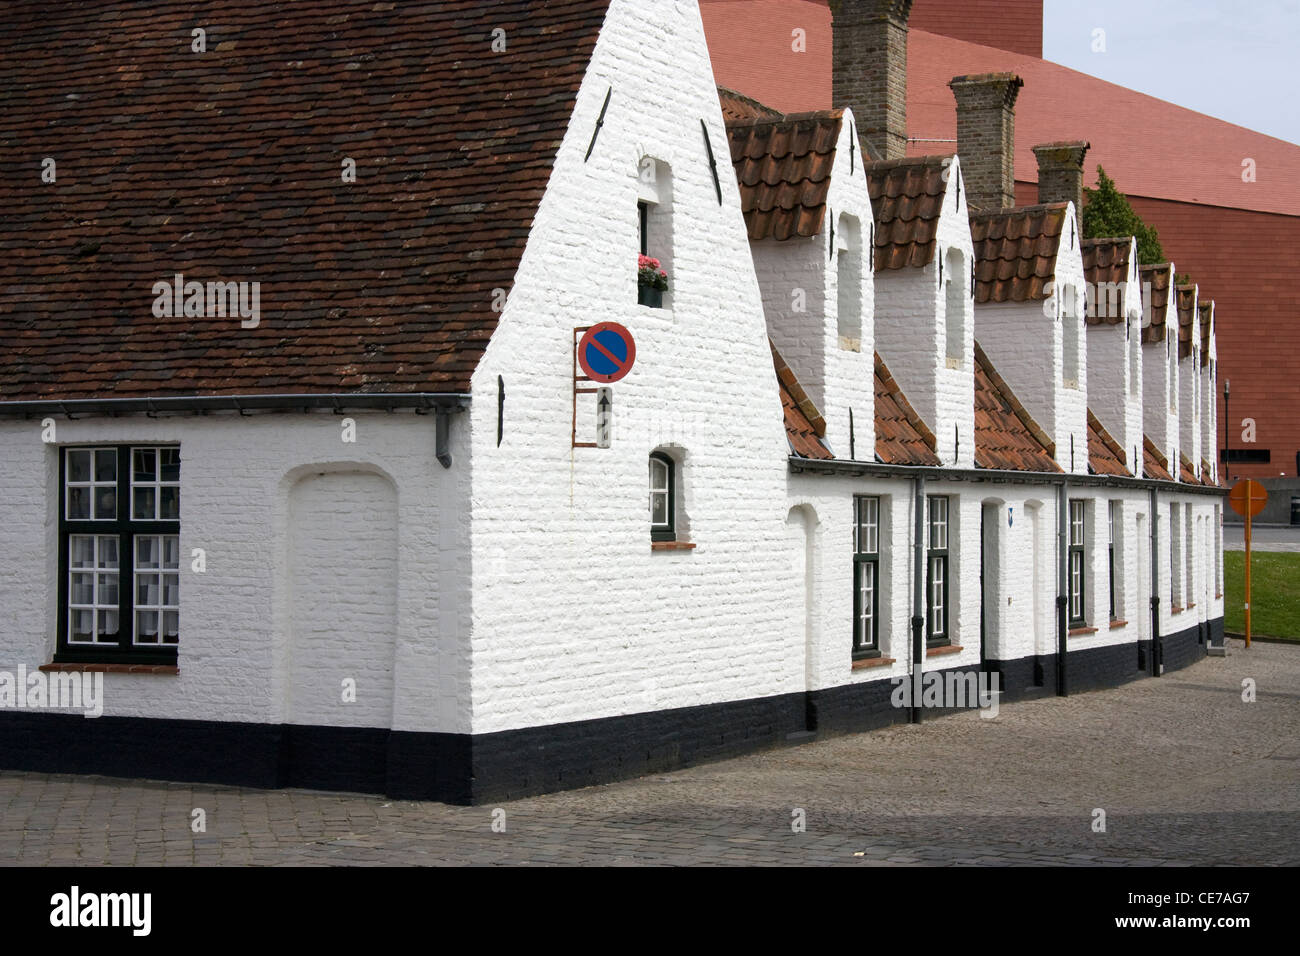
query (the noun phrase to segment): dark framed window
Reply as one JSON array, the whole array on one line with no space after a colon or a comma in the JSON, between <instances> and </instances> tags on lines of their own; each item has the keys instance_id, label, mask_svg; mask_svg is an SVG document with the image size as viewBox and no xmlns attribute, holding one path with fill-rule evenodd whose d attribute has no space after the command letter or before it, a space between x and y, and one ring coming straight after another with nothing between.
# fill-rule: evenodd
<instances>
[{"instance_id":1,"label":"dark framed window","mask_svg":"<svg viewBox=\"0 0 1300 956\"><path fill-rule=\"evenodd\" d=\"M1117 620L1115 560L1115 515L1117 502L1111 501L1108 507L1108 562L1109 584L1109 612L1110 620Z\"/></svg>"},{"instance_id":2,"label":"dark framed window","mask_svg":"<svg viewBox=\"0 0 1300 956\"><path fill-rule=\"evenodd\" d=\"M878 616L879 612L879 497L855 497L854 502L855 512L854 535L854 616L853 659L879 656Z\"/></svg>"},{"instance_id":3,"label":"dark framed window","mask_svg":"<svg viewBox=\"0 0 1300 956\"><path fill-rule=\"evenodd\" d=\"M671 541L676 539L675 519L676 471L674 460L660 451L650 454L649 465L649 503L652 541Z\"/></svg>"},{"instance_id":4,"label":"dark framed window","mask_svg":"<svg viewBox=\"0 0 1300 956\"><path fill-rule=\"evenodd\" d=\"M638 201L639 240L640 246L640 254L649 256L648 229L649 204L644 201Z\"/></svg>"},{"instance_id":5,"label":"dark framed window","mask_svg":"<svg viewBox=\"0 0 1300 956\"><path fill-rule=\"evenodd\" d=\"M59 569L56 662L175 664L179 639L179 594L180 454L178 446L97 446L60 448L59 475Z\"/></svg>"},{"instance_id":6,"label":"dark framed window","mask_svg":"<svg viewBox=\"0 0 1300 956\"><path fill-rule=\"evenodd\" d=\"M927 618L926 633L928 646L941 646L950 643L948 606L949 590L949 498L945 496L928 496L927 503L928 516L927 521L928 536L927 545Z\"/></svg>"},{"instance_id":7,"label":"dark framed window","mask_svg":"<svg viewBox=\"0 0 1300 956\"><path fill-rule=\"evenodd\" d=\"M1076 626L1085 625L1085 598L1086 574L1085 555L1086 501L1072 500L1069 504L1069 539L1068 543L1069 577L1069 624Z\"/></svg>"}]
</instances>

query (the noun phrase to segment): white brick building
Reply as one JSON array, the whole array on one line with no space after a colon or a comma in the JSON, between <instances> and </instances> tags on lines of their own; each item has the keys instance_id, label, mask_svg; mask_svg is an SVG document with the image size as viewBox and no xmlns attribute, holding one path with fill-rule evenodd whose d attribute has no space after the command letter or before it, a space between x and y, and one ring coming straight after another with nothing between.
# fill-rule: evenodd
<instances>
[{"instance_id":1,"label":"white brick building","mask_svg":"<svg viewBox=\"0 0 1300 956\"><path fill-rule=\"evenodd\" d=\"M715 86L696 4L590 0L485 4L473 29L421 3L388 11L361 4L337 27L226 0L229 27L208 40L217 58L170 69L166 97L217 97L200 117L130 101L121 108L167 143L183 126L196 148L166 153L163 173L141 171L135 138L111 131L90 142L94 115L76 104L54 131L44 118L71 86L120 90L119 56L146 62L177 24L143 15L123 53L78 40L44 61L36 91L18 105L18 135L30 149L71 157L44 191L5 191L4 224L19 241L52 251L6 269L0 316L10 344L0 360L1 595L0 668L105 674L104 718L0 706L5 767L386 792L395 796L477 802L590 783L921 716L891 701L898 679L923 671L998 672L1007 699L1103 687L1192 662L1222 633L1219 493L1195 475L1216 434L1178 413L1177 313L1168 272L1160 327L1172 336L1138 348L1136 265L1125 274L1123 323L1085 329L1086 277L1074 202L972 214L960 157L877 160L865 153L851 107L786 117ZM261 315L214 314L201 286L192 313L170 317L151 312L153 282L180 273L197 282L260 281ZM242 115L210 88L213 72L266 86L259 117ZM632 269L637 254L659 258L669 286L658 305ZM331 54L284 72L284 36ZM577 347L604 322L630 331L635 358L615 338ZM407 61L394 36L424 38L435 63ZM60 24L73 39L96 29L91 14L69 11ZM318 110L301 87L351 90ZM1189 380L1214 344L1197 326ZM1194 451L1192 475L1179 475L1179 432ZM1004 267L1037 280L1003 295ZM266 140L251 157L232 131ZM1093 344L1127 358L1093 363ZM600 360L624 374L602 387ZM68 217L91 224L69 244ZM1137 468L1165 459L1168 475Z\"/></svg>"}]
</instances>

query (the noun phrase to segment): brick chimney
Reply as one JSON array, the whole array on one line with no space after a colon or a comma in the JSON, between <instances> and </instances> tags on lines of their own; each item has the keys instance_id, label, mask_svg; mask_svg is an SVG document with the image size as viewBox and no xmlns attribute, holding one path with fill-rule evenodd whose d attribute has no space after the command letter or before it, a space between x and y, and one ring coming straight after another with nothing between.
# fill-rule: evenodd
<instances>
[{"instance_id":1,"label":"brick chimney","mask_svg":"<svg viewBox=\"0 0 1300 956\"><path fill-rule=\"evenodd\" d=\"M908 22L913 0L830 0L833 38L833 107L850 107L856 120L859 137L865 142L873 159L897 159L906 156L906 94Z\"/></svg>"},{"instance_id":2,"label":"brick chimney","mask_svg":"<svg viewBox=\"0 0 1300 956\"><path fill-rule=\"evenodd\" d=\"M1043 144L1033 147L1038 166L1038 202L1043 204L1070 201L1074 202L1076 213L1082 214L1084 157L1091 145L1085 141L1067 141Z\"/></svg>"},{"instance_id":3,"label":"brick chimney","mask_svg":"<svg viewBox=\"0 0 1300 956\"><path fill-rule=\"evenodd\" d=\"M1014 206L1014 104L1024 81L1014 73L990 73L954 77L949 84L957 103L957 150L961 160L961 168L970 206L977 211L994 211Z\"/></svg>"}]
</instances>

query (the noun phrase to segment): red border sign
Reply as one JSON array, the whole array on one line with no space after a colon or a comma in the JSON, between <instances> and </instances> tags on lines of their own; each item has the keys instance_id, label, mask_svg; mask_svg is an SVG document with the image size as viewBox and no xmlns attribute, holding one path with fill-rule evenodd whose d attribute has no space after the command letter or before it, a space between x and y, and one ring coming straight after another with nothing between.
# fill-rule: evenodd
<instances>
[{"instance_id":1,"label":"red border sign","mask_svg":"<svg viewBox=\"0 0 1300 956\"><path fill-rule=\"evenodd\" d=\"M612 322L604 322L591 327L582 337L578 345L578 362L583 372L590 380L606 384L618 381L627 375L635 361L636 351L634 340L630 332L620 324Z\"/></svg>"}]
</instances>

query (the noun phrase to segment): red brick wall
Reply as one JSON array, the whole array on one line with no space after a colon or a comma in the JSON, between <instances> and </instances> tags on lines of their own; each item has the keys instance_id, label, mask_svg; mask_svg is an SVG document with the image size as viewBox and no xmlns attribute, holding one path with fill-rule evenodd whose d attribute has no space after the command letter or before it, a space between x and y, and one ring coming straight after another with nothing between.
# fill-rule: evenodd
<instances>
[{"instance_id":1,"label":"red brick wall","mask_svg":"<svg viewBox=\"0 0 1300 956\"><path fill-rule=\"evenodd\" d=\"M910 20L912 28L1039 58L1042 54L1043 17L1042 0L914 0Z\"/></svg>"},{"instance_id":2,"label":"red brick wall","mask_svg":"<svg viewBox=\"0 0 1300 956\"><path fill-rule=\"evenodd\" d=\"M1218 359L1218 442L1222 448L1225 422L1222 395L1223 381L1231 380L1231 412L1235 425L1230 438L1231 448L1242 448L1241 421L1248 416L1256 421L1256 448L1271 450L1269 465L1234 465L1231 473L1245 477L1296 476L1296 454L1300 449L1300 288L1295 275L1296 250L1300 248L1300 217L1131 196L1129 201L1142 219L1156 228L1167 258L1199 284L1201 297L1215 300ZM1036 202L1035 186L1017 182L1017 201L1022 204Z\"/></svg>"}]
</instances>

